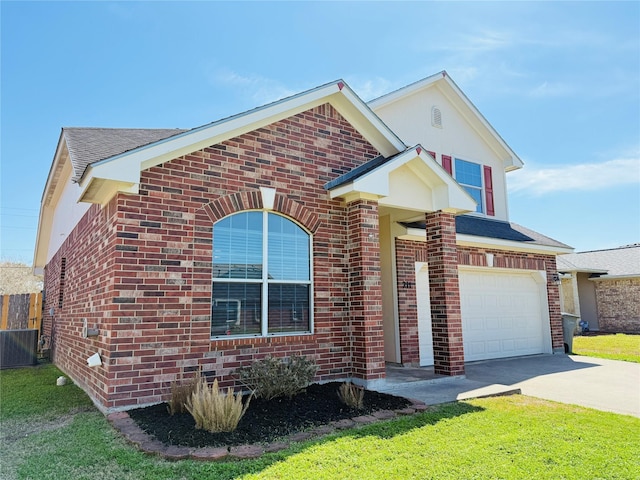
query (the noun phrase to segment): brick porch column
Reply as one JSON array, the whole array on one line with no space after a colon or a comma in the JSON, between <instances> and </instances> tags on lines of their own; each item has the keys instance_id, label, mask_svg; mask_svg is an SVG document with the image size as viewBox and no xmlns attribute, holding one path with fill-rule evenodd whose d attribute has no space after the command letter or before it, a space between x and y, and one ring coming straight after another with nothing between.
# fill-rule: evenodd
<instances>
[{"instance_id":1,"label":"brick porch column","mask_svg":"<svg viewBox=\"0 0 640 480\"><path fill-rule=\"evenodd\" d=\"M434 364L435 373L452 376L464 374L464 358L460 304L460 297L458 277L455 220L454 215L439 211L426 214L426 232L430 293Z\"/></svg>"},{"instance_id":2,"label":"brick porch column","mask_svg":"<svg viewBox=\"0 0 640 480\"><path fill-rule=\"evenodd\" d=\"M347 204L348 220L348 245L350 316L352 347L352 371L354 377L367 381L384 378L385 373L381 278L379 242L379 223L377 202L359 199Z\"/></svg>"}]
</instances>

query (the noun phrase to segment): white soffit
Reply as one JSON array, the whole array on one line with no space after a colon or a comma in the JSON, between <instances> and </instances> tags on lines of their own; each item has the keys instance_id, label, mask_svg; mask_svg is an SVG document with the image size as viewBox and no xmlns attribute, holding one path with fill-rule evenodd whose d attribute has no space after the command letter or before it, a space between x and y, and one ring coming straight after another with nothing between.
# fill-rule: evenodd
<instances>
[{"instance_id":1,"label":"white soffit","mask_svg":"<svg viewBox=\"0 0 640 480\"><path fill-rule=\"evenodd\" d=\"M368 172L343 185L337 186L330 191L331 198L342 198L346 201L356 198L367 198L378 199L379 205L423 212L441 210L453 213L462 213L475 211L476 203L470 195L419 145L408 150ZM396 177L395 172L400 172L403 167L418 181L417 190L407 191L406 185L392 183L401 181L401 177ZM420 204L420 198L427 199Z\"/></svg>"}]
</instances>

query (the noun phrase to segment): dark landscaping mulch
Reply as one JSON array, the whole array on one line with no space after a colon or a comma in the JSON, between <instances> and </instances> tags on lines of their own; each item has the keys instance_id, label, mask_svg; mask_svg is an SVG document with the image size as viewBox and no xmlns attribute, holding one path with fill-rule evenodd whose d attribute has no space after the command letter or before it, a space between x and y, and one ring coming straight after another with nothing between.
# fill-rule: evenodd
<instances>
[{"instance_id":1,"label":"dark landscaping mulch","mask_svg":"<svg viewBox=\"0 0 640 480\"><path fill-rule=\"evenodd\" d=\"M338 395L339 381L325 384L314 384L307 387L306 391L291 398L279 398L268 400L253 398L247 411L234 432L224 433L212 433L195 429L195 422L189 413L169 415L167 403L129 411L130 417L146 432L165 444L192 447L212 447L233 446L269 442L310 428L327 424L331 422L369 414L379 410L392 410L403 409L411 404L407 399L367 390L364 396L364 408L360 410L348 407L340 401Z\"/></svg>"}]
</instances>

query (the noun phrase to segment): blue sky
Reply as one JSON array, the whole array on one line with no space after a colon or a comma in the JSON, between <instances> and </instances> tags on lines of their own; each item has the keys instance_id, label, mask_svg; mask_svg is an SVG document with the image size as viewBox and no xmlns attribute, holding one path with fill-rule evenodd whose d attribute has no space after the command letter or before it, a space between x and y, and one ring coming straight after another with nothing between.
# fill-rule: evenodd
<instances>
[{"instance_id":1,"label":"blue sky","mask_svg":"<svg viewBox=\"0 0 640 480\"><path fill-rule=\"evenodd\" d=\"M192 128L343 77L366 101L444 69L525 162L525 169L508 175L510 219L584 251L640 242L640 2L322 2L1 2L1 161L0 258L32 262L41 196L62 126Z\"/></svg>"}]
</instances>

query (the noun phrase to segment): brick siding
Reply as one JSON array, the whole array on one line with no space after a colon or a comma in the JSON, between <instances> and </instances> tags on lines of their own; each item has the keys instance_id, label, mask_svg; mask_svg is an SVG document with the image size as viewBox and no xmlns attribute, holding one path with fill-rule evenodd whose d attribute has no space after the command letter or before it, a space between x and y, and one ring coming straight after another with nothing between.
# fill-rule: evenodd
<instances>
[{"instance_id":1,"label":"brick siding","mask_svg":"<svg viewBox=\"0 0 640 480\"><path fill-rule=\"evenodd\" d=\"M621 333L625 332L632 333L640 333L640 278L627 278L625 279L610 279L594 281L595 285L595 291L598 316L598 322L600 331Z\"/></svg>"},{"instance_id":2,"label":"brick siding","mask_svg":"<svg viewBox=\"0 0 640 480\"><path fill-rule=\"evenodd\" d=\"M415 286L415 262L429 262L429 254L426 247L427 243L396 239L396 261L398 276L398 307L400 322L400 339L401 361L404 365L418 366L420 360L418 330L417 301L415 288L402 288L402 281L411 280ZM487 249L463 246L457 246L457 265L487 267L487 254L492 254L494 267L536 270L546 271L547 279L547 292L551 326L552 348L557 351L563 351L562 323L560 308L559 287L552 281L553 275L556 271L555 257L551 255L546 255ZM430 269L430 288L432 273Z\"/></svg>"},{"instance_id":3,"label":"brick siding","mask_svg":"<svg viewBox=\"0 0 640 480\"><path fill-rule=\"evenodd\" d=\"M233 370L270 354L284 356L296 353L312 357L320 364L317 381L359 375L365 379L379 378L384 372L380 301L371 301L380 287L379 259L372 257L353 266L349 257L377 251L377 237L371 240L368 233L377 230L377 208L366 202L348 206L329 198L323 184L380 154L328 104L141 172L139 195L118 195L104 208L93 206L46 267L47 310L58 297L60 260L67 258L64 306L54 314L54 361L87 390L102 409L111 410L158 402L166 399L171 382L198 369L222 380L222 385L234 385ZM277 189L275 210L287 215L313 233L314 303L314 334L280 337L210 340L212 257L212 229L214 221L234 212L262 207L259 186ZM80 335L83 316L100 329L100 336L82 340ZM86 357L100 351L104 366L92 369L86 367ZM354 337L350 338L351 322L361 322ZM351 300L363 307L350 311ZM367 291L354 289L360 283Z\"/></svg>"}]
</instances>

